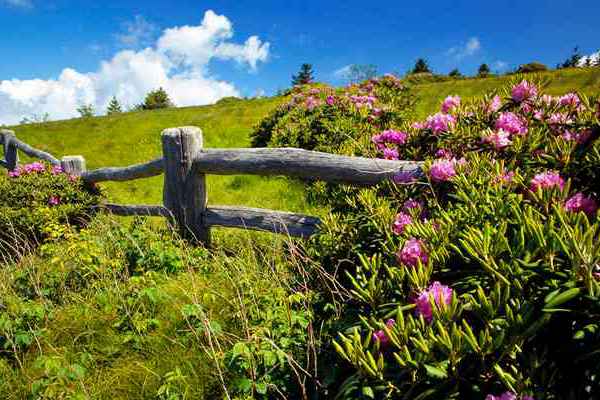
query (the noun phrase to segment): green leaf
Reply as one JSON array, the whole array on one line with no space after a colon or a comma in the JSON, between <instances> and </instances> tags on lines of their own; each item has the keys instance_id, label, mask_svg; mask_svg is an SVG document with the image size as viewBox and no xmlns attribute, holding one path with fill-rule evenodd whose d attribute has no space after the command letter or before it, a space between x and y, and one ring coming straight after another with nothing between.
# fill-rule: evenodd
<instances>
[{"instance_id":1,"label":"green leaf","mask_svg":"<svg viewBox=\"0 0 600 400\"><path fill-rule=\"evenodd\" d=\"M552 309L559 305L569 301L578 296L581 291L581 288L572 288L552 297L550 301L546 303L544 309Z\"/></svg>"},{"instance_id":2,"label":"green leaf","mask_svg":"<svg viewBox=\"0 0 600 400\"><path fill-rule=\"evenodd\" d=\"M428 364L424 364L425 368L429 376L434 378L441 379L447 378L447 371L444 370L434 366Z\"/></svg>"},{"instance_id":3,"label":"green leaf","mask_svg":"<svg viewBox=\"0 0 600 400\"><path fill-rule=\"evenodd\" d=\"M373 399L375 398L375 395L373 389L370 387L367 386L362 388L362 393L365 397Z\"/></svg>"}]
</instances>

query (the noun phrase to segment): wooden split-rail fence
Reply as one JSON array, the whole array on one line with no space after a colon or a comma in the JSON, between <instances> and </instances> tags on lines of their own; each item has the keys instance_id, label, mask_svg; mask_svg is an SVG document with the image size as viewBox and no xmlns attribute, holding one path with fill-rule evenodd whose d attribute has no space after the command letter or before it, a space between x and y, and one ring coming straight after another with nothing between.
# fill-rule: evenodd
<instances>
[{"instance_id":1,"label":"wooden split-rail fence","mask_svg":"<svg viewBox=\"0 0 600 400\"><path fill-rule=\"evenodd\" d=\"M184 237L206 244L210 243L210 228L214 226L253 229L304 237L312 236L321 221L315 217L286 212L237 206L208 206L206 174L227 175L240 174L267 175L278 175L305 179L365 186L374 185L403 172L421 176L421 163L410 161L397 161L336 155L293 148L223 149L203 148L203 137L200 128L190 127L168 128L162 132L162 157L145 163L124 167L115 167L86 170L86 160L81 156L65 156L61 160L48 153L34 148L16 137L13 131L5 130L0 131L0 142L4 149L4 159L0 159L0 165L10 171L16 169L19 164L18 151L60 167L67 173L79 176L86 182L93 183L108 181L127 181L164 174L163 205L132 205L104 204L100 207L116 215L126 216L141 215L166 217Z\"/></svg>"}]
</instances>

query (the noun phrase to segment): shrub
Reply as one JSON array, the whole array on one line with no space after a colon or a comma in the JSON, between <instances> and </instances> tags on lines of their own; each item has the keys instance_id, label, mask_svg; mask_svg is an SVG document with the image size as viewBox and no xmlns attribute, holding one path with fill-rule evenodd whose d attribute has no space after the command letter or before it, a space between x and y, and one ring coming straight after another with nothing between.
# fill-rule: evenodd
<instances>
[{"instance_id":1,"label":"shrub","mask_svg":"<svg viewBox=\"0 0 600 400\"><path fill-rule=\"evenodd\" d=\"M486 77L490 75L490 69L488 65L484 63L485 64L481 64L478 69L478 73L477 76L480 77Z\"/></svg>"},{"instance_id":2,"label":"shrub","mask_svg":"<svg viewBox=\"0 0 600 400\"><path fill-rule=\"evenodd\" d=\"M426 60L422 58L418 58L414 66L410 73L412 74L423 73L430 73L432 72Z\"/></svg>"},{"instance_id":3,"label":"shrub","mask_svg":"<svg viewBox=\"0 0 600 400\"><path fill-rule=\"evenodd\" d=\"M519 73L524 73L541 72L546 71L548 70L547 66L541 63L537 62L531 62L531 63L520 65L516 72Z\"/></svg>"},{"instance_id":4,"label":"shrub","mask_svg":"<svg viewBox=\"0 0 600 400\"><path fill-rule=\"evenodd\" d=\"M64 173L59 167L51 167L41 163L37 162L18 167L15 171L9 172L7 176L0 177L0 254L4 259L13 255L22 247L35 244L61 233L61 225L82 226L89 218L91 211L90 207L98 203L100 193L97 188L86 185L81 179Z\"/></svg>"},{"instance_id":5,"label":"shrub","mask_svg":"<svg viewBox=\"0 0 600 400\"><path fill-rule=\"evenodd\" d=\"M599 104L573 93L558 98L542 94L540 88L529 82L516 83L512 88L464 105L458 97L449 97L443 103L441 112L417 123L393 127L404 135L378 134L363 152L381 157L392 152L400 159L425 160L426 185L406 185L417 177L401 176L376 188L362 190L344 197L345 209L325 220L321 235L314 238L310 252L329 273L341 273L340 283L347 287L335 349L352 371L338 390L339 398L387 398L482 399L510 392L523 399L530 395L538 399L593 399L598 390L600 330L597 322L600 315L600 252L596 244L600 238L600 223L597 218L600 154Z\"/></svg>"},{"instance_id":6,"label":"shrub","mask_svg":"<svg viewBox=\"0 0 600 400\"><path fill-rule=\"evenodd\" d=\"M161 87L155 90L148 93L145 98L143 103L136 107L137 108L143 110L149 110L169 108L174 106L167 92Z\"/></svg>"}]
</instances>

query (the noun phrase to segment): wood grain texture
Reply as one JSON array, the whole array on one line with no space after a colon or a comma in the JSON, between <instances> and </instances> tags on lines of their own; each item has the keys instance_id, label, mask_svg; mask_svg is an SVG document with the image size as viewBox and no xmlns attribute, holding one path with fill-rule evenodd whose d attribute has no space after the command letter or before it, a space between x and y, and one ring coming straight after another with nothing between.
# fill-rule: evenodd
<instances>
[{"instance_id":1,"label":"wood grain texture","mask_svg":"<svg viewBox=\"0 0 600 400\"><path fill-rule=\"evenodd\" d=\"M211 206L207 208L204 221L207 226L217 226L259 230L285 234L292 236L307 237L311 236L317 229L320 223L320 219L315 217L292 213L263 209L234 206Z\"/></svg>"},{"instance_id":2,"label":"wood grain texture","mask_svg":"<svg viewBox=\"0 0 600 400\"><path fill-rule=\"evenodd\" d=\"M361 185L373 185L391 178L400 173L408 172L418 177L422 177L421 162L405 161L397 161L336 155L293 148L263 148L259 149L203 149L198 157L194 158L194 170L199 173L203 173L223 175L236 174L282 175L313 180Z\"/></svg>"},{"instance_id":3,"label":"wood grain texture","mask_svg":"<svg viewBox=\"0 0 600 400\"><path fill-rule=\"evenodd\" d=\"M18 150L16 146L16 137L13 131L6 130L2 130L0 133L2 140L4 152L4 159L6 167L10 172L16 169L18 165Z\"/></svg>"},{"instance_id":4,"label":"wood grain texture","mask_svg":"<svg viewBox=\"0 0 600 400\"><path fill-rule=\"evenodd\" d=\"M128 205L112 204L102 204L95 207L95 209L104 210L116 215L123 216L154 216L171 217L171 214L167 208L163 206L159 205Z\"/></svg>"},{"instance_id":5,"label":"wood grain texture","mask_svg":"<svg viewBox=\"0 0 600 400\"><path fill-rule=\"evenodd\" d=\"M26 143L19 140L15 138L14 142L17 148L24 153L31 157L46 161L53 165L60 165L60 161L55 157L49 153L35 148Z\"/></svg>"},{"instance_id":6,"label":"wood grain texture","mask_svg":"<svg viewBox=\"0 0 600 400\"><path fill-rule=\"evenodd\" d=\"M61 161L61 167L64 172L71 175L81 176L86 170L86 162L84 156L64 156Z\"/></svg>"},{"instance_id":7,"label":"wood grain texture","mask_svg":"<svg viewBox=\"0 0 600 400\"><path fill-rule=\"evenodd\" d=\"M164 205L171 213L180 233L184 237L208 245L210 241L209 228L204 225L203 220L207 202L206 183L205 175L193 171L193 162L200 153L203 144L202 131L196 127L180 127L167 129L162 132L162 140L165 172L163 194Z\"/></svg>"},{"instance_id":8,"label":"wood grain texture","mask_svg":"<svg viewBox=\"0 0 600 400\"><path fill-rule=\"evenodd\" d=\"M114 167L104 168L88 171L82 174L82 178L86 181L95 183L105 181L126 181L156 176L162 174L164 170L164 162L162 157L149 162L125 167Z\"/></svg>"}]
</instances>

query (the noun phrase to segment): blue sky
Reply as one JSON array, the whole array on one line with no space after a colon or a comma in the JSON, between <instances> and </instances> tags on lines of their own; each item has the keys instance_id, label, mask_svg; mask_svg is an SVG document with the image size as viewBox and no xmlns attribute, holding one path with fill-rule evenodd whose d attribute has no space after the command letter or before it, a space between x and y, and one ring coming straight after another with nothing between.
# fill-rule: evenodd
<instances>
[{"instance_id":1,"label":"blue sky","mask_svg":"<svg viewBox=\"0 0 600 400\"><path fill-rule=\"evenodd\" d=\"M349 64L375 64L380 72L406 72L418 57L425 57L436 72L445 73L456 67L464 73L472 74L480 63L487 62L494 70L504 70L534 60L553 66L568 56L576 44L587 54L600 50L600 0L549 0L368 2L362 1L172 1L0 0L0 45L4 59L0 66L0 108L5 105L6 112L0 111L0 123L8 121L11 115L47 112L57 117L69 117L74 110L60 112L48 103L62 96L74 96L64 107L89 101L102 108L110 95L122 93L125 103L133 103L144 85L133 87L129 83L144 79L143 72L131 71L133 60L139 58L168 57L159 61L164 71L155 70L151 80L170 85L184 104L195 102L192 94L183 92L185 86L199 90L207 86L207 94L196 102L207 103L222 95L233 94L249 96L264 92L270 94L289 85L290 77L302 62L313 63L317 79L336 84L343 83L334 72ZM215 36L207 39L213 45L212 52L198 49L194 52L181 48L190 37L185 35L210 31L209 20L202 25L207 10L212 10L215 16ZM122 80L97 77L103 62L111 64L109 72ZM167 44L158 42L169 28L176 28ZM130 49L129 58L118 64L113 58ZM147 47L158 50L154 53L140 53ZM169 84L173 76L186 77ZM200 28L187 33L185 26ZM65 67L74 73L64 75ZM249 37L254 37L257 41L247 43Z\"/></svg>"}]
</instances>

